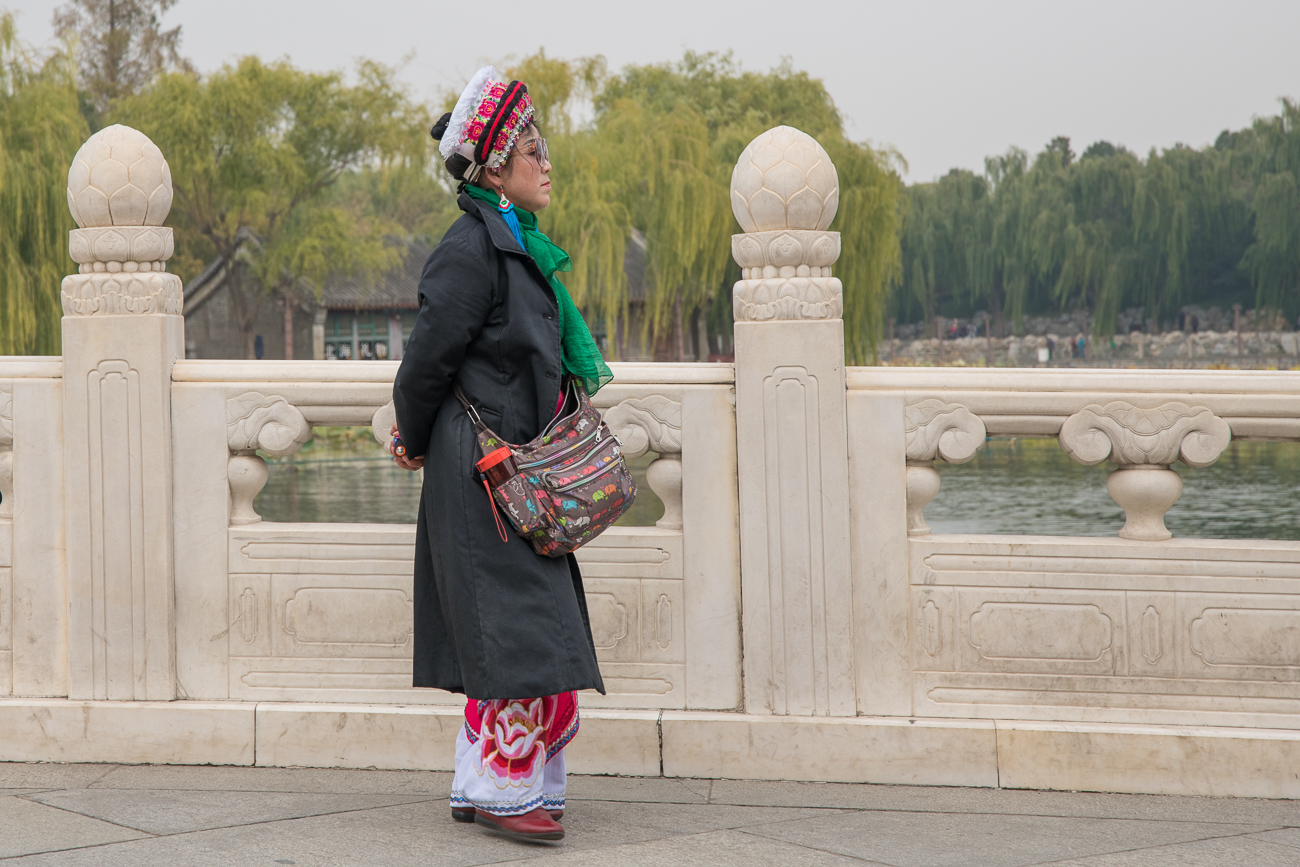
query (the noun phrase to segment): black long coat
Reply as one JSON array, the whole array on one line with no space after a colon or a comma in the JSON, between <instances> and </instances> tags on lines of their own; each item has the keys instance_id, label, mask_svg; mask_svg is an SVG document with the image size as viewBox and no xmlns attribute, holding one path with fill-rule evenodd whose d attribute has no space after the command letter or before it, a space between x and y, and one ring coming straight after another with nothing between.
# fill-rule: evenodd
<instances>
[{"instance_id":1,"label":"black long coat","mask_svg":"<svg viewBox=\"0 0 1300 867\"><path fill-rule=\"evenodd\" d=\"M467 693L471 698L529 698L588 688L604 689L595 655L580 572L572 554L558 559L540 556L506 524L506 543L498 536L492 504L472 465L480 456L471 423L451 389L457 381L487 424L508 442L526 443L538 435L554 415L562 377L558 308L555 294L530 256L522 250L495 208L461 193L458 204L464 212L428 258L419 286L420 310L394 384L394 399L400 435L411 456L425 456L414 571L414 685Z\"/></svg>"}]
</instances>

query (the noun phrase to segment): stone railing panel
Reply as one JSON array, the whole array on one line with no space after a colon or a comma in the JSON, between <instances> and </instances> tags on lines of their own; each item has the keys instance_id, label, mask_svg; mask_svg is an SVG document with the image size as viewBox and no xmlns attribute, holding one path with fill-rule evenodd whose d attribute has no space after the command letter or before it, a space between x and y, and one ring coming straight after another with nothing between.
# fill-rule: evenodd
<instances>
[{"instance_id":1,"label":"stone railing panel","mask_svg":"<svg viewBox=\"0 0 1300 867\"><path fill-rule=\"evenodd\" d=\"M368 424L376 441L386 445L394 414L390 395L397 364L358 362L237 362L189 360L174 365L173 386L181 410L177 434L195 453L178 475L178 501L189 527L177 537L194 552L178 569L183 627L178 637L187 694L194 698L435 703L456 699L409 688L410 660L383 642L352 640L342 632L320 653L317 638L340 600L367 607L375 636L391 636L410 613L396 603L398 591L410 595L409 551L406 578L392 574L376 585L370 571L395 565L393 553L369 555L360 540L375 532L414 534L414 525L324 524L305 527L262 522L250 507L265 478L265 466L253 449L292 454L314 424ZM617 379L594 399L622 437L644 437L643 448L662 455L651 467L649 483L673 509L657 527L615 527L581 552L593 629L602 643L598 654L611 693L603 697L583 696L584 704L605 707L734 709L740 702L739 596L734 530L734 429L730 365L614 365ZM299 600L321 605L325 620L299 623L308 609L302 603L289 610L275 585L280 574L335 576L327 580L299 579L293 590ZM213 503L218 461L228 497ZM682 466L695 464L694 478L684 485ZM211 436L211 425L220 418L220 442ZM662 469L675 470L665 482Z\"/></svg>"}]
</instances>

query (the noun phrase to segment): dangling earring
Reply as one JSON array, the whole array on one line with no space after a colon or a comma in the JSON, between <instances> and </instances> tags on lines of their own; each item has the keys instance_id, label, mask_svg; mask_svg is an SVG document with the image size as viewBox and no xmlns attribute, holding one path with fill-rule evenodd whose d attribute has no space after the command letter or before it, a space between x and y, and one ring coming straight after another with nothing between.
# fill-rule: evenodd
<instances>
[{"instance_id":1,"label":"dangling earring","mask_svg":"<svg viewBox=\"0 0 1300 867\"><path fill-rule=\"evenodd\" d=\"M505 196L503 190L499 192L499 201L498 206L500 210L505 211L509 210L512 206L512 204Z\"/></svg>"}]
</instances>

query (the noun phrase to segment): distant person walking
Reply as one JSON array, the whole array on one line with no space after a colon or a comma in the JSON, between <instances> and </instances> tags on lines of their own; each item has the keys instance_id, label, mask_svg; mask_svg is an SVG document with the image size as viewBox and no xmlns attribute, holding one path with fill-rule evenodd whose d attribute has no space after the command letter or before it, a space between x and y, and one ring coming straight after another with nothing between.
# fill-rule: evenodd
<instances>
[{"instance_id":1,"label":"distant person walking","mask_svg":"<svg viewBox=\"0 0 1300 867\"><path fill-rule=\"evenodd\" d=\"M591 394L612 378L584 321L554 272L571 268L567 254L537 229L536 213L550 204L548 149L533 120L534 109L524 83L500 81L491 66L476 73L454 107L431 130L449 173L460 182L458 204L463 212L427 260L419 285L420 312L394 384L394 459L406 469L424 469L415 554L414 685L465 693L469 698L457 740L451 816L521 839L558 840L564 836L565 778L564 748L579 728L576 690L604 689L595 654L580 571L572 554L556 558L538 556L523 537L498 531L498 514L473 465L479 456L473 425L452 389L457 384L491 429L508 442L529 443L559 414L567 377L577 377Z\"/></svg>"}]
</instances>

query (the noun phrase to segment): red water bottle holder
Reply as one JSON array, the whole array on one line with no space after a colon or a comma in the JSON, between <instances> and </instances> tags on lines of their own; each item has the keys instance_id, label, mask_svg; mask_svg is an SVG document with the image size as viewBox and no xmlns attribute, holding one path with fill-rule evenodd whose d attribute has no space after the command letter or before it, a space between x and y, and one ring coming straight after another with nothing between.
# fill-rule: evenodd
<instances>
[{"instance_id":1,"label":"red water bottle holder","mask_svg":"<svg viewBox=\"0 0 1300 867\"><path fill-rule=\"evenodd\" d=\"M508 537L495 500L489 480L491 475L497 475L489 471L500 468L502 464L513 457L513 451L508 447L502 446L476 462L475 466L478 471L492 506L493 515L498 531L503 543L508 543ZM498 484L502 483L512 475L511 468L506 468L505 477Z\"/></svg>"}]
</instances>

